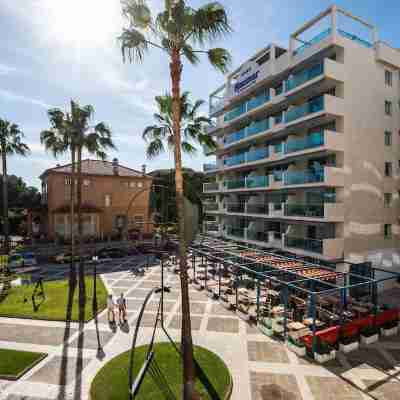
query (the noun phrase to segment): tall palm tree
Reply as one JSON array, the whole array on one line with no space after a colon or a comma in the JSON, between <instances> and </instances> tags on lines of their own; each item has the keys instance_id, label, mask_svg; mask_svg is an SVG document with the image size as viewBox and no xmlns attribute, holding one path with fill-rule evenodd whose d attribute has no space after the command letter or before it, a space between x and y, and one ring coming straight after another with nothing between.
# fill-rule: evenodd
<instances>
[{"instance_id":1,"label":"tall palm tree","mask_svg":"<svg viewBox=\"0 0 400 400\"><path fill-rule=\"evenodd\" d=\"M64 113L61 109L55 108L48 110L48 115L51 126L49 130L42 131L40 137L41 142L47 150L52 152L55 158L67 152L69 152L71 156L71 179L70 202L70 233L71 249L70 272L70 286L74 288L76 284L75 253L75 233L73 228L75 219L75 196L76 166L76 135L73 128L72 117L70 113Z\"/></svg>"},{"instance_id":2,"label":"tall palm tree","mask_svg":"<svg viewBox=\"0 0 400 400\"><path fill-rule=\"evenodd\" d=\"M18 154L25 157L29 154L30 150L26 144L22 142L24 135L17 125L6 120L0 119L0 150L2 157L3 179L3 189L2 193L3 197L3 227L4 243L6 254L9 254L9 231L8 208L8 187L7 164L7 156Z\"/></svg>"},{"instance_id":3,"label":"tall palm tree","mask_svg":"<svg viewBox=\"0 0 400 400\"><path fill-rule=\"evenodd\" d=\"M191 329L186 255L187 251L184 228L184 208L181 145L181 82L183 66L183 59L195 65L200 61L199 54L206 54L212 66L225 73L231 60L230 54L224 48L206 48L206 44L213 42L231 31L227 15L223 6L217 2L213 2L196 9L187 6L185 0L165 0L165 9L154 18L145 0L122 0L123 14L129 23L120 36L121 48L124 61L127 59L131 62L143 60L146 52L152 47L156 48L165 54L169 60L172 91L172 121L175 144L174 156L175 160L176 204L178 216L180 247L180 269L182 305L182 321L181 340L183 359L183 396L185 400L194 398L196 394L194 388L195 373Z\"/></svg>"},{"instance_id":4,"label":"tall palm tree","mask_svg":"<svg viewBox=\"0 0 400 400\"><path fill-rule=\"evenodd\" d=\"M204 104L204 100L198 100L192 105L189 96L189 92L184 92L181 97L180 111L181 113L181 138L182 136L181 147L183 152L191 155L195 154L197 150L194 144L205 145L214 149L216 145L212 137L205 132L205 128L213 123L211 119L202 115L198 115L199 110ZM170 93L163 96L156 96L155 99L157 104L158 112L154 114L156 124L146 127L143 133L143 138L148 144L146 151L147 157L150 159L154 158L166 151L165 144L170 151L175 152L175 137L173 129L173 113L172 106L173 102Z\"/></svg>"}]
</instances>

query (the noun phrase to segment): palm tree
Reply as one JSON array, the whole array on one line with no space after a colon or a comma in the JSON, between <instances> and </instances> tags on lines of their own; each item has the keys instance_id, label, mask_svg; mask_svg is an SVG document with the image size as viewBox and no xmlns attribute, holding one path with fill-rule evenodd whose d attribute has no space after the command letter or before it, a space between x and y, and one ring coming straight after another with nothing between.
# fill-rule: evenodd
<instances>
[{"instance_id":1,"label":"palm tree","mask_svg":"<svg viewBox=\"0 0 400 400\"><path fill-rule=\"evenodd\" d=\"M8 187L7 164L7 156L17 154L25 157L29 154L30 150L26 144L22 142L24 135L17 125L6 120L0 119L0 149L2 157L3 177L3 189L2 193L3 197L3 227L4 243L6 254L9 254L9 231L8 208Z\"/></svg>"},{"instance_id":2,"label":"palm tree","mask_svg":"<svg viewBox=\"0 0 400 400\"><path fill-rule=\"evenodd\" d=\"M204 104L204 100L197 100L193 105L190 101L189 96L189 92L184 92L181 97L180 114L181 112L181 136L183 139L181 143L182 152L192 155L198 152L193 142L213 148L215 148L216 144L211 136L205 132L205 128L213 123L209 117L198 115L199 110ZM152 159L166 151L165 144L170 151L175 152L175 138L173 128L173 122L172 97L169 93L162 96L156 96L155 99L157 104L158 112L154 114L156 124L146 127L143 133L143 138L148 144L146 152L148 158Z\"/></svg>"},{"instance_id":3,"label":"palm tree","mask_svg":"<svg viewBox=\"0 0 400 400\"><path fill-rule=\"evenodd\" d=\"M75 200L75 184L76 186L76 192L78 224L78 254L80 257L83 232L83 225L81 208L82 202L82 152L86 150L89 154L93 154L104 160L106 156L105 150L115 147L111 139L111 131L105 123L101 122L90 126L90 122L93 117L94 109L91 105L81 106L78 103L71 100L70 105L71 109L69 113L65 113L58 109L53 109L48 112L52 129L41 132L41 140L45 145L47 149L52 151L55 156L70 151L71 155L71 201L70 205L71 221L71 281L73 281L75 272L73 266L75 237L74 232L75 210L74 206ZM83 263L79 259L79 300L80 310L83 312L86 299Z\"/></svg>"},{"instance_id":4,"label":"palm tree","mask_svg":"<svg viewBox=\"0 0 400 400\"><path fill-rule=\"evenodd\" d=\"M181 81L183 66L183 58L195 66L200 61L199 54L206 54L212 66L225 73L231 60L230 54L224 48L217 48L205 49L207 43L213 42L231 31L227 15L223 6L217 2L213 2L196 9L187 6L185 0L166 0L164 10L153 19L151 11L144 0L122 0L123 14L129 23L119 38L124 62L127 58L130 62L142 61L146 52L152 47L156 48L164 53L169 61L172 87L172 122L175 144L174 148L176 193L176 204L178 217L180 244L180 268L182 307L182 320L181 341L183 361L183 396L185 400L195 398L194 382L195 376L191 330L186 255L187 251L184 228L184 208L181 145Z\"/></svg>"},{"instance_id":5,"label":"palm tree","mask_svg":"<svg viewBox=\"0 0 400 400\"><path fill-rule=\"evenodd\" d=\"M55 158L67 152L70 152L71 158L71 179L70 202L70 227L71 252L70 271L70 286L74 288L76 284L75 255L75 233L73 228L75 219L75 199L76 163L76 140L72 120L71 113L64 113L61 109L55 108L48 110L48 115L51 127L47 130L42 131L40 137L41 142L47 150L52 152Z\"/></svg>"}]
</instances>

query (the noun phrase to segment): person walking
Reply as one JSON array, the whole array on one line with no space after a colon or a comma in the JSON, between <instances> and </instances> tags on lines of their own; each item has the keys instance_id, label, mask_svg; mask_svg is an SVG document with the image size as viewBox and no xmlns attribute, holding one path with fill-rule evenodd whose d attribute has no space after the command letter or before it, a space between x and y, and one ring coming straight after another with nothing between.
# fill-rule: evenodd
<instances>
[{"instance_id":1,"label":"person walking","mask_svg":"<svg viewBox=\"0 0 400 400\"><path fill-rule=\"evenodd\" d=\"M108 321L110 324L114 324L115 322L115 303L112 294L109 294L107 300L108 317ZM112 316L112 319L109 317Z\"/></svg>"},{"instance_id":2,"label":"person walking","mask_svg":"<svg viewBox=\"0 0 400 400\"><path fill-rule=\"evenodd\" d=\"M124 324L125 323L127 322L126 315L127 317L127 309L126 300L124 297L123 293L121 293L119 298L117 300L118 309L119 315L118 313L119 319L119 323L122 324L121 320L121 316Z\"/></svg>"}]
</instances>

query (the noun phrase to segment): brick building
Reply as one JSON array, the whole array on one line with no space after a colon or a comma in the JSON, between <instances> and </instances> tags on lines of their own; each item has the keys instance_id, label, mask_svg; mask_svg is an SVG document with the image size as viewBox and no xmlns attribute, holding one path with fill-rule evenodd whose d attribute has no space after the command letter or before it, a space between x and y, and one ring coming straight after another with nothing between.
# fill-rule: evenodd
<instances>
[{"instance_id":1,"label":"brick building","mask_svg":"<svg viewBox=\"0 0 400 400\"><path fill-rule=\"evenodd\" d=\"M141 172L118 164L118 160L114 158L113 162L86 159L82 161L82 197L83 231L85 237L96 238L116 237L127 230L137 228L146 233L151 231L149 202L152 177L146 174L144 165ZM51 240L58 238L69 238L71 226L70 211L71 185L71 163L46 170L40 177L42 184L42 206L40 210L31 210L28 221L28 231L30 235L38 237L45 237ZM77 230L77 217L76 215L74 229Z\"/></svg>"}]
</instances>

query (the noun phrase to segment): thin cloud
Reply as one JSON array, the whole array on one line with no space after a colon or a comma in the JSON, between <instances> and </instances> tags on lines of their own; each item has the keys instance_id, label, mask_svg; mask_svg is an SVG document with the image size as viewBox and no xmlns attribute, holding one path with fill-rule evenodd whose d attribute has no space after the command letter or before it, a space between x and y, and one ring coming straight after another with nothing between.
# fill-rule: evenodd
<instances>
[{"instance_id":1,"label":"thin cloud","mask_svg":"<svg viewBox=\"0 0 400 400\"><path fill-rule=\"evenodd\" d=\"M53 108L54 106L47 103L39 99L32 98L27 96L15 93L2 89L0 89L0 97L7 101L20 102L21 102L34 105L46 109Z\"/></svg>"}]
</instances>

